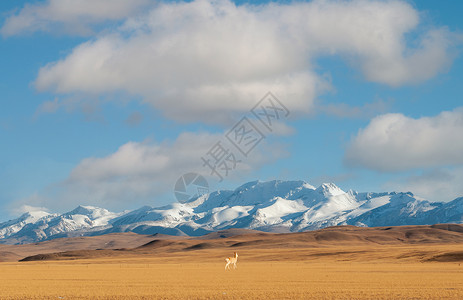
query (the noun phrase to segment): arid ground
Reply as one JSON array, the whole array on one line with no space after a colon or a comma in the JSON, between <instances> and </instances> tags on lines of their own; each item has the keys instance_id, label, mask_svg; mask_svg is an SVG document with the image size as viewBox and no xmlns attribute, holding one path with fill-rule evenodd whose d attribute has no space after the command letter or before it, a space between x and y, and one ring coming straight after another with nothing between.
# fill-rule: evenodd
<instances>
[{"instance_id":1,"label":"arid ground","mask_svg":"<svg viewBox=\"0 0 463 300\"><path fill-rule=\"evenodd\" d=\"M311 232L288 234L273 234L242 230L229 230L198 238L187 238L163 236L141 236L133 234L115 234L98 237L69 238L28 245L0 245L0 254L3 261L0 265L0 299L242 299L246 298L259 299L442 299L463 299L463 225L434 225L373 228L337 227ZM234 250L238 252L238 269L225 272L225 257L233 255Z\"/></svg>"}]
</instances>

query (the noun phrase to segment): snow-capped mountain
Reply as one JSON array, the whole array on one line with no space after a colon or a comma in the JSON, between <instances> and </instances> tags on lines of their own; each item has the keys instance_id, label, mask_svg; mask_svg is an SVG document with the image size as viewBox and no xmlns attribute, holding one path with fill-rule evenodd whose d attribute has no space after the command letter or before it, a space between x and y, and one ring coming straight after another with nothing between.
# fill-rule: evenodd
<instances>
[{"instance_id":1,"label":"snow-capped mountain","mask_svg":"<svg viewBox=\"0 0 463 300\"><path fill-rule=\"evenodd\" d=\"M45 220L54 216L56 216L43 211L36 211L30 212L25 213L15 220L11 220L0 224L0 239L4 239L4 238L12 236L23 229L26 225L35 223L41 219Z\"/></svg>"},{"instance_id":2,"label":"snow-capped mountain","mask_svg":"<svg viewBox=\"0 0 463 300\"><path fill-rule=\"evenodd\" d=\"M20 243L33 242L66 236L97 235L113 232L123 232L130 231L143 234L161 233L175 235L201 235L214 231L230 228L244 228L275 232L293 232L316 229L337 225L377 226L413 225L443 223L463 223L463 198L459 198L447 203L432 202L416 197L411 193L358 193L354 191L345 192L332 183L323 184L316 188L303 181L273 181L263 182L255 181L244 184L233 191L229 190L217 191L191 199L185 203L173 203L169 205L155 208L148 206L132 211L120 213L113 213L105 209L87 206L80 206L70 212L59 215L42 212L26 213L17 219L0 224L0 242L9 243Z\"/></svg>"},{"instance_id":3,"label":"snow-capped mountain","mask_svg":"<svg viewBox=\"0 0 463 300\"><path fill-rule=\"evenodd\" d=\"M67 236L78 235L80 231L90 231L94 228L103 228L109 224L109 221L119 216L121 214L110 212L106 209L89 206L78 206L77 208L69 212L62 214L51 214L41 211L29 212L24 214L17 219L0 224L0 241L5 240L9 243L26 243Z\"/></svg>"}]
</instances>

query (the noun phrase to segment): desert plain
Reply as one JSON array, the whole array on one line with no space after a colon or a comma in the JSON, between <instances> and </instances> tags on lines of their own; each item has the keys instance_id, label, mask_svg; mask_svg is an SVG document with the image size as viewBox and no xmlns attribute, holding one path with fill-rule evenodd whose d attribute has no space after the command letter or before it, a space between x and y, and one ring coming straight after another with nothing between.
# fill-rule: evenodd
<instances>
[{"instance_id":1,"label":"desert plain","mask_svg":"<svg viewBox=\"0 0 463 300\"><path fill-rule=\"evenodd\" d=\"M177 237L161 235L139 235L132 233L121 233L102 236L66 238L25 245L0 245L0 299L463 299L463 226L443 224L430 226L411 226L364 228L349 226L333 227L310 232L278 234L246 230L231 229L199 237ZM236 270L224 271L225 257L231 256L238 251L238 266Z\"/></svg>"}]
</instances>

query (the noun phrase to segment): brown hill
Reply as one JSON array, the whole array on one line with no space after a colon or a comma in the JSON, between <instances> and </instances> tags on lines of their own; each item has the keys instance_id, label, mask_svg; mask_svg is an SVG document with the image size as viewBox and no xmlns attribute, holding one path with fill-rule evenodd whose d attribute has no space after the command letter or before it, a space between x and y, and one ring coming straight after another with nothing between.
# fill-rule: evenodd
<instances>
[{"instance_id":1,"label":"brown hill","mask_svg":"<svg viewBox=\"0 0 463 300\"><path fill-rule=\"evenodd\" d=\"M22 258L38 254L43 254L68 251L79 250L113 249L128 248L134 248L147 243L154 239L153 237L148 235L141 235L129 232L130 233L113 233L99 236L89 237L84 237L62 238L38 243L19 245L0 245L0 261L16 261Z\"/></svg>"},{"instance_id":2,"label":"brown hill","mask_svg":"<svg viewBox=\"0 0 463 300\"><path fill-rule=\"evenodd\" d=\"M226 238L241 235L250 235L254 234L261 235L272 235L272 233L268 233L260 231L247 229L235 228L232 228L228 229L215 232L210 233L200 237L197 239L211 239Z\"/></svg>"},{"instance_id":3,"label":"brown hill","mask_svg":"<svg viewBox=\"0 0 463 300\"><path fill-rule=\"evenodd\" d=\"M84 242L87 238L81 238L80 243L76 240L66 239L56 240L29 246L29 253L44 249L51 250L45 246L51 244L61 250L66 247L65 251L56 251L52 253L38 252L23 259L22 261L85 259L107 257L127 257L143 255L154 256L191 255L197 251L215 251L209 258L236 251L242 252L265 253L272 250L279 251L278 257L266 255L260 259L268 260L293 257L312 259L329 256L334 256L345 259L356 259L360 254L370 258L380 254L384 257L391 257L385 249L389 246L397 247L427 245L463 245L463 226L454 224L440 224L429 226L406 226L369 228L350 226L337 226L309 232L276 234L250 230L234 229L224 230L201 237L182 238L163 236L140 236L133 234L120 234L109 236L93 237L91 241ZM415 258L425 261L454 261L463 260L461 253L434 252L430 250L408 251L395 255L399 259L406 259ZM112 241L111 246L103 247L98 250L90 248L101 244L101 240Z\"/></svg>"}]
</instances>

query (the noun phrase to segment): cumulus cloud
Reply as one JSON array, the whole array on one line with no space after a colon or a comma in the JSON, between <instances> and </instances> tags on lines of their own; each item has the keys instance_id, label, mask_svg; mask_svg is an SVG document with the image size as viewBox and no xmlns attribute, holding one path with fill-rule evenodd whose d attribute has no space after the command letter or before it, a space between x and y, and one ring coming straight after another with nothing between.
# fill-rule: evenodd
<instances>
[{"instance_id":1,"label":"cumulus cloud","mask_svg":"<svg viewBox=\"0 0 463 300\"><path fill-rule=\"evenodd\" d=\"M43 211L48 212L48 209L44 207L38 207L26 205L22 205L18 210L18 212L24 213L29 212Z\"/></svg>"},{"instance_id":2,"label":"cumulus cloud","mask_svg":"<svg viewBox=\"0 0 463 300\"><path fill-rule=\"evenodd\" d=\"M419 25L419 13L408 3L400 1L328 1L296 2L288 4L271 3L258 5L237 5L227 0L212 1L198 0L190 2L159 3L146 13L127 19L123 25L78 46L66 57L41 68L35 83L39 91L47 90L60 94L84 93L98 95L120 91L139 96L147 103L162 111L169 118L183 122L198 121L212 123L230 122L233 114L245 112L268 91L272 91L293 112L304 114L311 111L315 97L330 87L330 81L314 72L313 64L319 56L340 55L349 59L364 75L367 80L394 86L423 81L444 70L452 61L452 39L454 35L444 28L433 28L427 31L413 43L408 43L407 38Z\"/></svg>"},{"instance_id":3,"label":"cumulus cloud","mask_svg":"<svg viewBox=\"0 0 463 300\"><path fill-rule=\"evenodd\" d=\"M463 181L463 167L455 167L453 168L439 168L426 171L418 175L414 175L389 182L385 184L385 188L403 191L411 191L417 195L431 201L440 201L447 202L463 196L463 185L461 184Z\"/></svg>"},{"instance_id":4,"label":"cumulus cloud","mask_svg":"<svg viewBox=\"0 0 463 300\"><path fill-rule=\"evenodd\" d=\"M152 1L148 0L133 0L129 1L123 0L48 0L44 2L39 2L32 4L26 4L19 12L8 17L0 30L0 33L4 36L10 36L18 34L35 32L39 31L86 35L93 33L92 26L98 24L108 21L113 21L122 20L131 15L138 13Z\"/></svg>"},{"instance_id":5,"label":"cumulus cloud","mask_svg":"<svg viewBox=\"0 0 463 300\"><path fill-rule=\"evenodd\" d=\"M416 119L399 114L386 114L373 118L366 128L360 130L351 142L346 151L345 160L348 165L358 166L380 171L398 171L416 168L463 164L463 141L461 137L463 130L463 108L458 108L452 111L445 111L434 117L424 117Z\"/></svg>"},{"instance_id":6,"label":"cumulus cloud","mask_svg":"<svg viewBox=\"0 0 463 300\"><path fill-rule=\"evenodd\" d=\"M25 198L19 199L8 204L5 208L12 217L17 217L25 213L30 212L38 212L36 211L50 212L48 208L44 206L49 199L41 195L37 192L34 193Z\"/></svg>"},{"instance_id":7,"label":"cumulus cloud","mask_svg":"<svg viewBox=\"0 0 463 300\"><path fill-rule=\"evenodd\" d=\"M223 134L195 133L182 133L173 141L154 142L149 140L142 142L129 142L122 145L112 153L102 157L87 157L74 167L66 180L53 185L31 197L19 200L13 203L14 208L23 205L45 206L55 211L70 209L80 204L95 205L115 210L131 208L144 204L159 205L175 201L173 193L174 185L178 178L186 173L195 172L204 175L213 189L219 182L219 177L211 173L211 169L203 164L201 157L212 159L206 154L219 140L222 146L234 153L237 161L236 168L229 171L226 177L224 171L219 170L225 181L229 180L242 182L251 173L266 164L287 155L283 145L268 143L264 140L252 151L248 157L243 156L225 139ZM231 168L233 164L231 162L227 165Z\"/></svg>"}]
</instances>

